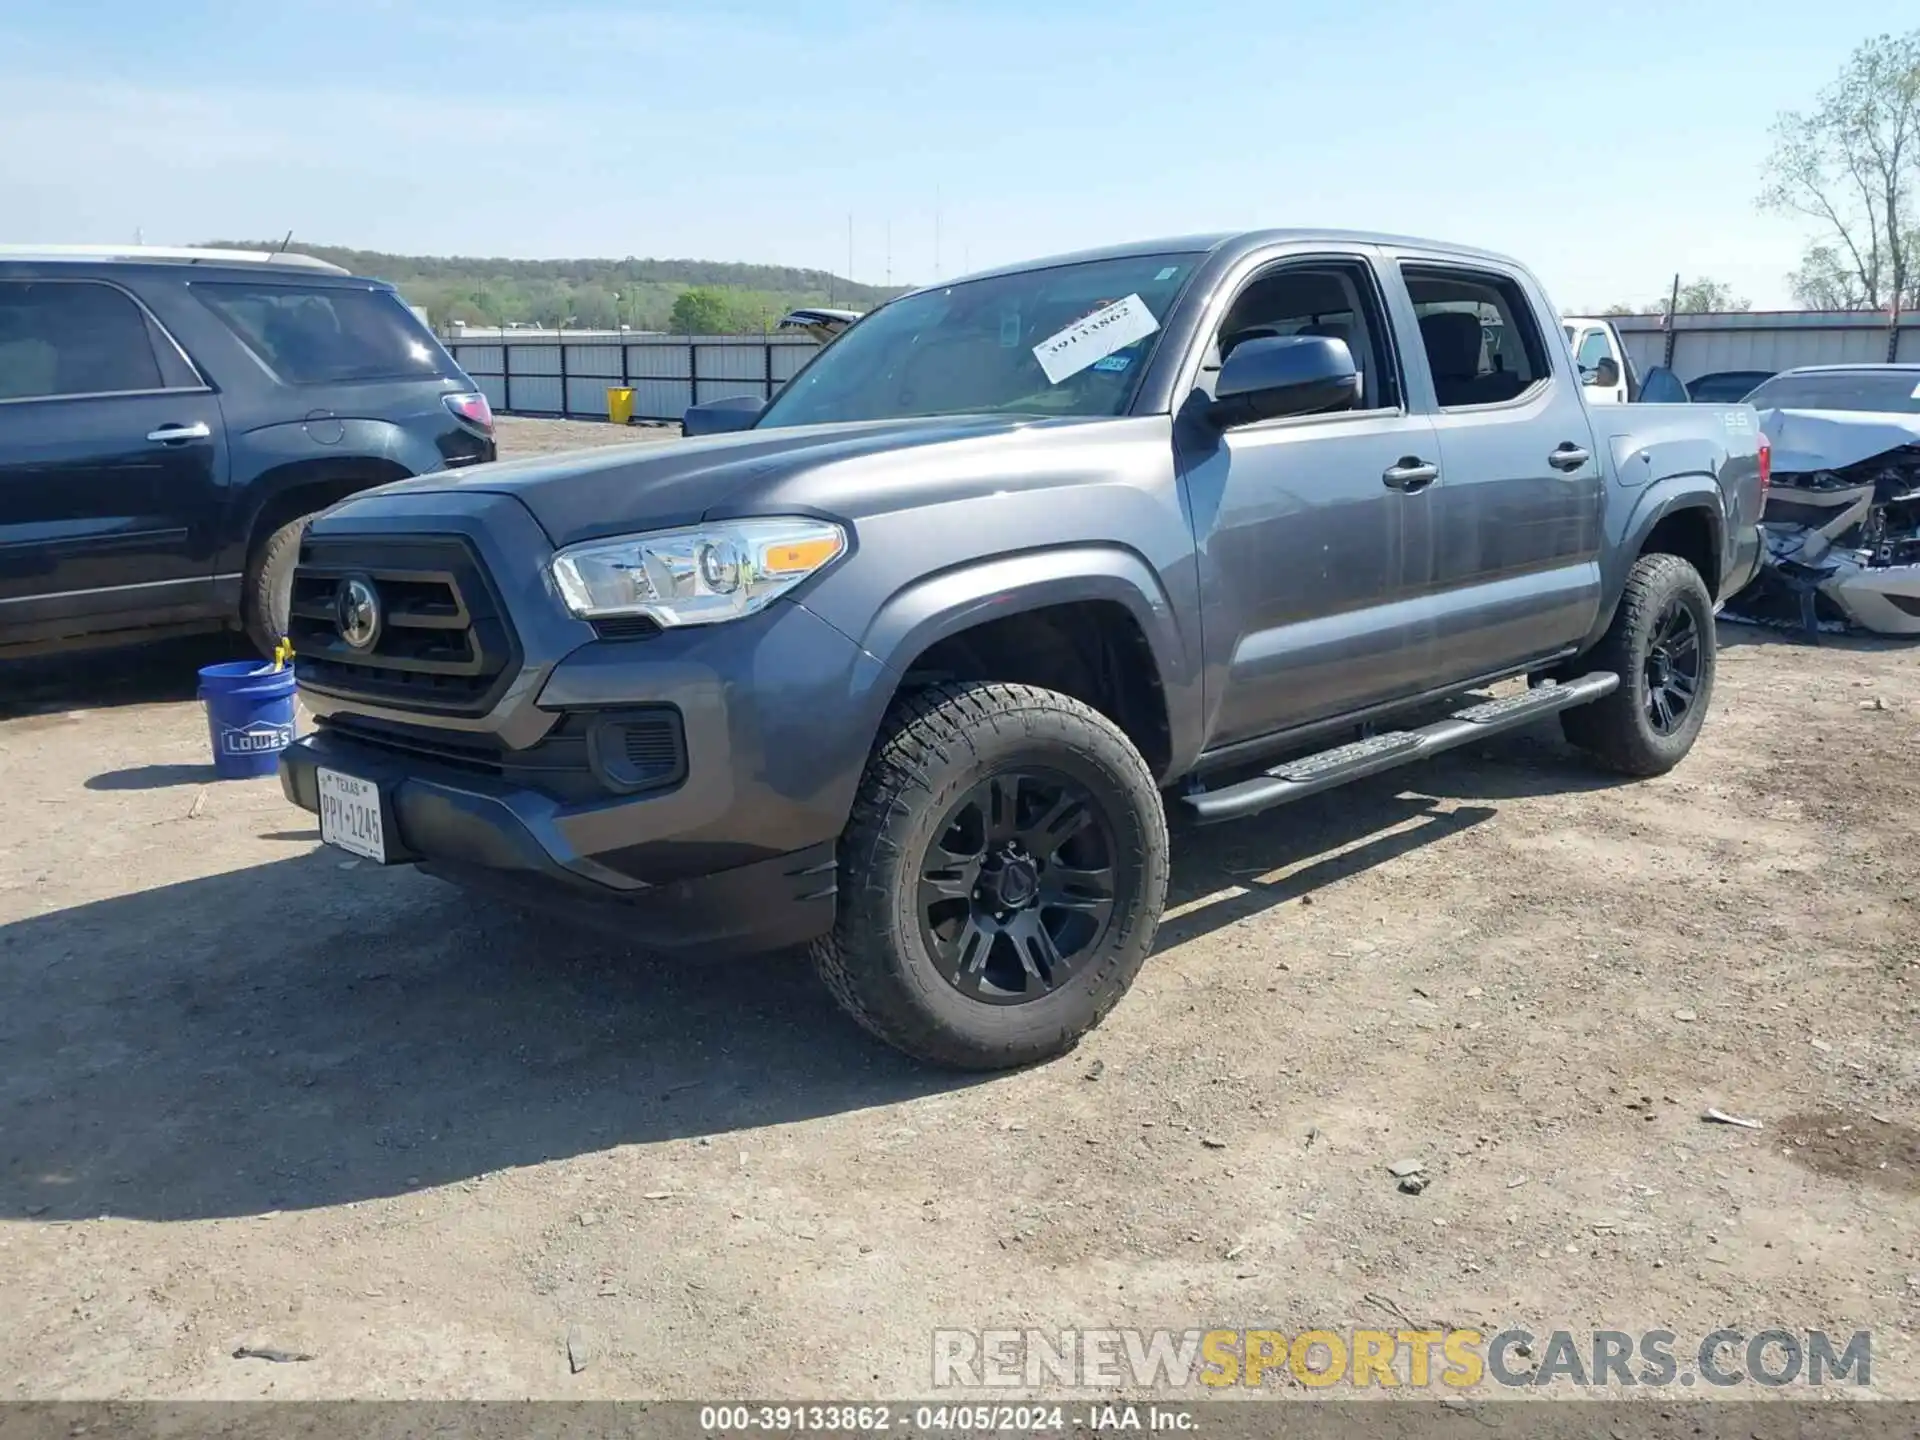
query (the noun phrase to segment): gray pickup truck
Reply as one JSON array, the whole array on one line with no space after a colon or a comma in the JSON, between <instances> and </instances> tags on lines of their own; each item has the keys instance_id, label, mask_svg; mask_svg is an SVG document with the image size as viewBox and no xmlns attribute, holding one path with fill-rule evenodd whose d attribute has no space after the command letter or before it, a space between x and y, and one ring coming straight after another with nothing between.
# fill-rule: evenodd
<instances>
[{"instance_id":1,"label":"gray pickup truck","mask_svg":"<svg viewBox=\"0 0 1920 1440\"><path fill-rule=\"evenodd\" d=\"M804 944L844 1008L880 1038L931 1063L994 1069L1069 1050L1120 999L1152 947L1168 881L1168 807L1203 821L1237 818L1557 713L1568 739L1616 771L1651 776L1678 763L1697 735L1713 690L1716 605L1757 569L1767 452L1749 407L1587 405L1554 311L1526 269L1492 254L1421 241L1320 231L1278 231L1141 244L1024 265L911 292L857 321L766 405L691 411L687 428L737 432L491 465L394 484L341 504L312 525L295 574L291 613L300 684L318 727L284 754L282 786L337 846L608 924L631 944L701 955ZM1467 692L1521 675L1531 683L1496 701Z\"/></svg>"}]
</instances>

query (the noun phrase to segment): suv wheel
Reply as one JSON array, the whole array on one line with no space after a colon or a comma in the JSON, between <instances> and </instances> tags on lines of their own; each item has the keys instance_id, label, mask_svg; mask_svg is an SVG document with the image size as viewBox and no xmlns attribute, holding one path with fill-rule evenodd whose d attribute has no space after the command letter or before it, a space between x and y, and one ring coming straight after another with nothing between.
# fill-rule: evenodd
<instances>
[{"instance_id":1,"label":"suv wheel","mask_svg":"<svg viewBox=\"0 0 1920 1440\"><path fill-rule=\"evenodd\" d=\"M1165 897L1168 870L1166 821L1152 775L1130 740L1106 717L1065 695L1025 685L976 683L934 687L897 705L870 760L840 850L840 901L834 931L814 945L815 966L839 1002L870 1032L917 1059L963 1069L999 1069L1047 1059L1070 1050L1123 996L1149 952Z\"/></svg>"},{"instance_id":2,"label":"suv wheel","mask_svg":"<svg viewBox=\"0 0 1920 1440\"><path fill-rule=\"evenodd\" d=\"M1574 668L1612 670L1622 678L1619 688L1601 700L1561 713L1563 732L1570 742L1593 753L1607 767L1631 776L1652 776L1671 770L1690 751L1703 722L1712 693L1717 654L1712 602L1700 573L1683 558L1666 554L1641 555L1630 572L1612 623L1601 643Z\"/></svg>"},{"instance_id":3,"label":"suv wheel","mask_svg":"<svg viewBox=\"0 0 1920 1440\"><path fill-rule=\"evenodd\" d=\"M244 578L242 618L248 636L263 655L271 656L280 640L287 634L293 575L301 542L311 517L303 514L276 529L256 546Z\"/></svg>"}]
</instances>

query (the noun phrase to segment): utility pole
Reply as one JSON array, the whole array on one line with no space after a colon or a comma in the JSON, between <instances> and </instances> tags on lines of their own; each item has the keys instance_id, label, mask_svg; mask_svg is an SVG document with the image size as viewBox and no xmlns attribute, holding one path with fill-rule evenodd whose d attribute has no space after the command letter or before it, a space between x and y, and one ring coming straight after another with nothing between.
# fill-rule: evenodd
<instances>
[{"instance_id":1,"label":"utility pole","mask_svg":"<svg viewBox=\"0 0 1920 1440\"><path fill-rule=\"evenodd\" d=\"M1680 285L1680 275L1676 272L1673 281L1665 322L1665 331L1662 367L1671 369L1677 341L1676 321L1678 296Z\"/></svg>"},{"instance_id":2,"label":"utility pole","mask_svg":"<svg viewBox=\"0 0 1920 1440\"><path fill-rule=\"evenodd\" d=\"M851 303L851 292L854 282L854 232L853 217L849 213L848 220L848 270L847 277L849 284L849 299Z\"/></svg>"},{"instance_id":3,"label":"utility pole","mask_svg":"<svg viewBox=\"0 0 1920 1440\"><path fill-rule=\"evenodd\" d=\"M941 218L940 207L940 191L937 186L934 213L934 278L936 282L941 278L940 243Z\"/></svg>"},{"instance_id":4,"label":"utility pole","mask_svg":"<svg viewBox=\"0 0 1920 1440\"><path fill-rule=\"evenodd\" d=\"M891 222L889 217L885 226L885 284L890 290L892 286L891 253Z\"/></svg>"}]
</instances>

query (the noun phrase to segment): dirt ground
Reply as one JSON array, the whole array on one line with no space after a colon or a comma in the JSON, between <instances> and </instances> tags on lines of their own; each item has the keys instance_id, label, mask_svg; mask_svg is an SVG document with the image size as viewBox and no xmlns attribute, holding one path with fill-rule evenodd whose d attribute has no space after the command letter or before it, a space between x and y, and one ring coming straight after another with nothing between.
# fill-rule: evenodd
<instances>
[{"instance_id":1,"label":"dirt ground","mask_svg":"<svg viewBox=\"0 0 1920 1440\"><path fill-rule=\"evenodd\" d=\"M1617 785L1588 771L1549 727L1239 824L1175 834L1173 911L1131 997L1072 1057L1023 1073L968 1079L921 1069L862 1037L791 955L720 967L666 966L475 903L409 870L382 871L328 850L271 781L211 784L192 671L224 647L185 644L0 676L0 1397L895 1397L927 1394L936 1327L1444 1326L1872 1331L1874 1393L1920 1398L1920 921L1913 894L1920 669L1910 648L1817 647L1726 624L1716 707L1693 757L1663 780ZM607 426L505 422L511 448L615 439ZM1389 1164L1423 1161L1425 1193L1400 1193ZM232 1358L243 1344L312 1356L292 1363ZM1702 1121L1708 1106L1763 1124L1758 1131Z\"/></svg>"}]
</instances>

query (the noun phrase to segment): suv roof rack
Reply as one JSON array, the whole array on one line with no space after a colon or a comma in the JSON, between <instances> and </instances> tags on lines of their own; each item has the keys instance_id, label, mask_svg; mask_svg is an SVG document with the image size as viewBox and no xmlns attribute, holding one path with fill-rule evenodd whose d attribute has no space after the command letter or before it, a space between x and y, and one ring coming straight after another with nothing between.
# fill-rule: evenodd
<instances>
[{"instance_id":1,"label":"suv roof rack","mask_svg":"<svg viewBox=\"0 0 1920 1440\"><path fill-rule=\"evenodd\" d=\"M44 245L0 244L0 260L29 261L156 261L185 263L279 265L344 275L352 273L340 266L308 255L290 252L226 249L206 247L167 247L136 245Z\"/></svg>"}]
</instances>

